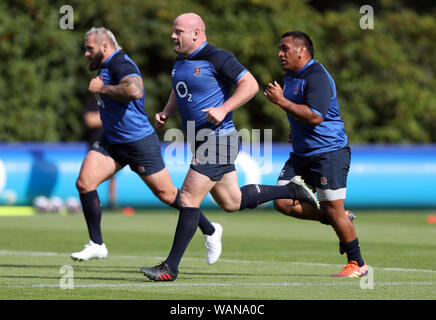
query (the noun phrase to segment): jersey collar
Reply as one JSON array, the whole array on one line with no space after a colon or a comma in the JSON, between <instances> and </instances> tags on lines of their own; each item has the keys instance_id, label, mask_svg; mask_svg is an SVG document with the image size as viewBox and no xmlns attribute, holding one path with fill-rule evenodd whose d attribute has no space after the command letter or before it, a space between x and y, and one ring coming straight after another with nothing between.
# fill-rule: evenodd
<instances>
[{"instance_id":1,"label":"jersey collar","mask_svg":"<svg viewBox=\"0 0 436 320\"><path fill-rule=\"evenodd\" d=\"M121 50L119 49L115 51L103 62L102 66L108 65L106 64L110 62L109 61L113 58L113 56L119 52Z\"/></svg>"},{"instance_id":2,"label":"jersey collar","mask_svg":"<svg viewBox=\"0 0 436 320\"><path fill-rule=\"evenodd\" d=\"M187 59L192 58L194 56L205 47L208 43L206 40L201 46L192 53L185 58Z\"/></svg>"},{"instance_id":3,"label":"jersey collar","mask_svg":"<svg viewBox=\"0 0 436 320\"><path fill-rule=\"evenodd\" d=\"M300 74L311 65L315 62L315 59L312 59L306 63L303 67L293 74L294 75L298 75Z\"/></svg>"}]
</instances>

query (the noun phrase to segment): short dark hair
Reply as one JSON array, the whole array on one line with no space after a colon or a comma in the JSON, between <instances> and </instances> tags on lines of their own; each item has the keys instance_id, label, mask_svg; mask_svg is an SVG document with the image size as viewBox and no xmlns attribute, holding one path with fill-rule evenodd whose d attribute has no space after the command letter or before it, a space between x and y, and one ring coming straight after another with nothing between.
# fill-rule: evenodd
<instances>
[{"instance_id":1,"label":"short dark hair","mask_svg":"<svg viewBox=\"0 0 436 320\"><path fill-rule=\"evenodd\" d=\"M291 31L284 33L281 37L281 38L290 37L297 39L303 42L303 44L307 49L312 59L313 57L314 59L314 50L313 43L309 36L305 33L301 31Z\"/></svg>"}]
</instances>

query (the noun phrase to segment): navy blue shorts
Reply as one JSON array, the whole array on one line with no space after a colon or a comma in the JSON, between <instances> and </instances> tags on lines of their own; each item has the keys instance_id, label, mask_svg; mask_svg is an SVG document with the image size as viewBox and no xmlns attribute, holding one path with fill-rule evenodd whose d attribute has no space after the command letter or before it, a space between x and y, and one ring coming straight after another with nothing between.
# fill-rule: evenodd
<instances>
[{"instance_id":1,"label":"navy blue shorts","mask_svg":"<svg viewBox=\"0 0 436 320\"><path fill-rule=\"evenodd\" d=\"M306 157L301 157L291 153L280 174L277 184L282 185L289 181L296 175L302 176L307 185L315 189L318 195L319 201L330 201L340 199L345 199L348 174L351 160L351 151L349 145L341 149Z\"/></svg>"},{"instance_id":2,"label":"navy blue shorts","mask_svg":"<svg viewBox=\"0 0 436 320\"><path fill-rule=\"evenodd\" d=\"M129 165L132 170L141 176L145 176L153 174L160 171L165 168L165 165L162 158L160 142L156 132L136 141L122 144L113 144L109 143L104 135L91 147L91 149L111 157L119 164L123 167Z\"/></svg>"},{"instance_id":3,"label":"navy blue shorts","mask_svg":"<svg viewBox=\"0 0 436 320\"><path fill-rule=\"evenodd\" d=\"M238 155L240 148L240 138L237 132L235 131L229 134L221 136L207 136L204 142L195 142L193 161L190 168L208 177L214 181L220 181L225 174L236 170L234 163Z\"/></svg>"}]
</instances>

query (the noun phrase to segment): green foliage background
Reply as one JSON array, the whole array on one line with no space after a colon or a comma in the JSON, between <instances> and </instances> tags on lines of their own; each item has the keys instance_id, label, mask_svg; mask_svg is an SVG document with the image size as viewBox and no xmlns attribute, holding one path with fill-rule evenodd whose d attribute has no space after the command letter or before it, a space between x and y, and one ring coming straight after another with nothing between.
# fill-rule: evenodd
<instances>
[{"instance_id":1,"label":"green foliage background","mask_svg":"<svg viewBox=\"0 0 436 320\"><path fill-rule=\"evenodd\" d=\"M422 9L420 0L409 6L398 0L374 1L374 30L362 30L358 24L362 16L359 2L331 1L331 9L314 1L284 0L148 0L140 1L98 0L94 1L2 0L0 6L0 141L77 141L83 139L85 129L82 122L83 104L88 96L87 85L94 74L88 71L83 47L84 35L92 26L104 26L112 30L123 49L139 66L143 74L146 96L146 111L151 118L165 106L171 87L170 74L175 57L170 38L172 23L175 17L184 12L196 12L204 18L207 26L208 42L233 53L256 76L261 88L256 97L233 115L238 128L273 128L274 141L286 141L288 125L284 112L264 98L262 90L270 80L281 81L283 75L277 57L277 45L282 33L292 30L303 30L311 36L315 46L315 58L324 64L336 81L340 106L351 143L436 143L436 59L436 11L434 3ZM67 4L74 8L74 30L64 30L59 27L60 7ZM177 117L169 122L169 127L181 127Z\"/></svg>"}]
</instances>

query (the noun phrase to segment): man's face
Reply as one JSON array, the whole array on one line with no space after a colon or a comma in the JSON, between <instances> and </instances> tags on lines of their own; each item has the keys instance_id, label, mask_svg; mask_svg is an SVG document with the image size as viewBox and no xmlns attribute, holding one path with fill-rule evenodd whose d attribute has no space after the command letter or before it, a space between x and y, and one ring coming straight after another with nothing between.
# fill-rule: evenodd
<instances>
[{"instance_id":1,"label":"man's face","mask_svg":"<svg viewBox=\"0 0 436 320\"><path fill-rule=\"evenodd\" d=\"M286 71L295 72L300 69L299 63L300 63L298 56L302 54L302 47L296 45L292 37L285 37L280 40L279 46L279 50L278 54L282 68L282 69Z\"/></svg>"},{"instance_id":2,"label":"man's face","mask_svg":"<svg viewBox=\"0 0 436 320\"><path fill-rule=\"evenodd\" d=\"M85 44L85 55L88 59L90 61L89 68L91 71L98 70L100 67L103 61L104 55L103 50L103 46L99 44L94 34L92 34L86 39Z\"/></svg>"},{"instance_id":3,"label":"man's face","mask_svg":"<svg viewBox=\"0 0 436 320\"><path fill-rule=\"evenodd\" d=\"M173 41L174 51L179 54L186 56L193 52L192 48L194 48L193 30L190 28L188 23L184 23L183 21L179 21L177 18L173 26L173 31L171 37Z\"/></svg>"}]
</instances>

